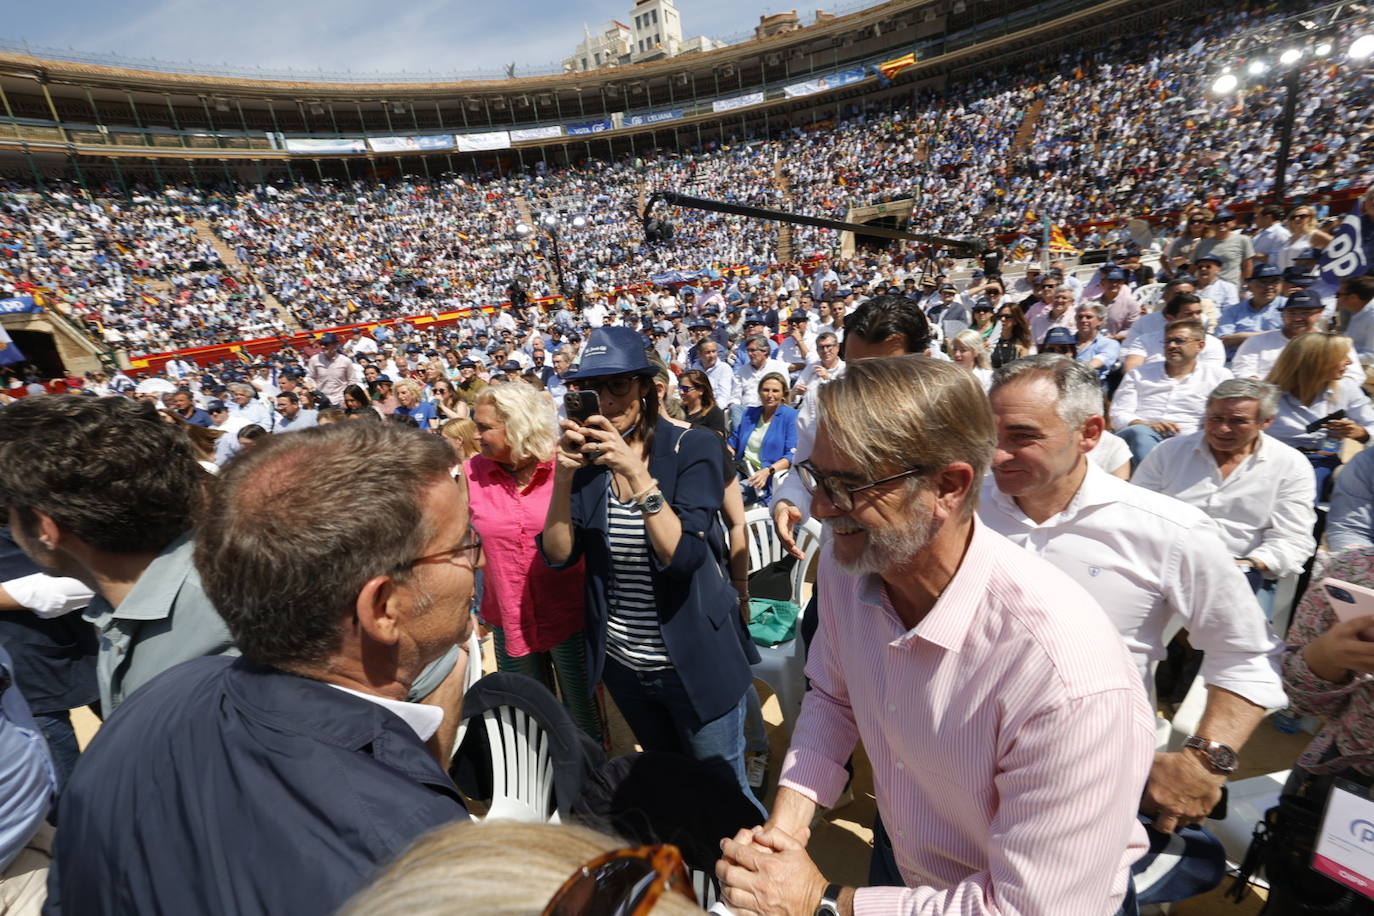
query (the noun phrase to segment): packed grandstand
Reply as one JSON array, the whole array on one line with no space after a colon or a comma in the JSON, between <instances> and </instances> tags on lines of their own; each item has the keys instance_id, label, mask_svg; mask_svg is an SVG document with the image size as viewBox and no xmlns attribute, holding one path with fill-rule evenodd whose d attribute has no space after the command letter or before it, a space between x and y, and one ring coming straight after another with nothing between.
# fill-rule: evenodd
<instances>
[{"instance_id":1,"label":"packed grandstand","mask_svg":"<svg viewBox=\"0 0 1374 916\"><path fill-rule=\"evenodd\" d=\"M1048 222L1078 248L1102 247L1132 219L1146 218L1160 246L1177 230L1177 214L1192 203L1239 206L1262 200L1271 188L1284 89L1279 79L1258 82L1239 95L1216 96L1207 89L1224 61L1243 65L1249 53L1297 30L1296 10L1224 3L1208 11L1008 68L970 70L941 89L891 93L836 102L827 118L762 132L552 165L522 154L523 168L502 160L474 160L471 172L358 177L356 167L338 179L279 173L251 183L202 169L193 179L164 164L160 183L73 165L46 179L13 158L0 197L0 296L31 293L80 322L97 341L133 357L191 347L501 303L515 281L533 299L558 296L565 286L598 295L644 286L667 272L762 271L839 253L839 232L736 217L679 209L671 214L677 231L670 243L647 243L637 214L653 189L685 189L698 196L843 219L856 207L911 199L910 227L927 233L988 239L1029 258ZM1364 29L1364 18L1347 16L1331 31L1296 37L1307 42L1286 195L1300 201L1364 187L1374 169L1368 68L1310 54L1317 41L1341 40ZM578 227L522 239L515 229L546 211L583 216Z\"/></svg>"}]
</instances>

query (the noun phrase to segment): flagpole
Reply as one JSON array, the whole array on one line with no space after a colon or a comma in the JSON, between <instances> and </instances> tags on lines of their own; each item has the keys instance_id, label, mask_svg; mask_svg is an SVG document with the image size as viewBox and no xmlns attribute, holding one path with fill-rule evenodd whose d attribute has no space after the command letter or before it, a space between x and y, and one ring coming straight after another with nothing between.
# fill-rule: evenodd
<instances>
[{"instance_id":1,"label":"flagpole","mask_svg":"<svg viewBox=\"0 0 1374 916\"><path fill-rule=\"evenodd\" d=\"M1042 229L1041 266L1042 274L1047 274L1049 268L1050 258L1050 223L1047 215L1042 218Z\"/></svg>"}]
</instances>

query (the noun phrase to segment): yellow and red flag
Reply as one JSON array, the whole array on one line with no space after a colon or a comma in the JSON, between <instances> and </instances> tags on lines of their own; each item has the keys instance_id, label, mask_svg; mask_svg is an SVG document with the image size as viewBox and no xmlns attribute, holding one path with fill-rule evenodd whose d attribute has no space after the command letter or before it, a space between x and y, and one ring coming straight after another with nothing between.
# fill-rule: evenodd
<instances>
[{"instance_id":1,"label":"yellow and red flag","mask_svg":"<svg viewBox=\"0 0 1374 916\"><path fill-rule=\"evenodd\" d=\"M877 69L886 79L891 80L899 73L915 65L916 57L914 51L901 56L878 64Z\"/></svg>"}]
</instances>

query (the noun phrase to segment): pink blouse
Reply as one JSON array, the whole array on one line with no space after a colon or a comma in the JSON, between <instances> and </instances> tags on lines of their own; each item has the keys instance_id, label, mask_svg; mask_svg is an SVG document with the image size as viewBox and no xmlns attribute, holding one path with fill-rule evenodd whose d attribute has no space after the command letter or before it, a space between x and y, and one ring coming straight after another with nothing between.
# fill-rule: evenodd
<instances>
[{"instance_id":1,"label":"pink blouse","mask_svg":"<svg viewBox=\"0 0 1374 916\"><path fill-rule=\"evenodd\" d=\"M551 570L539 555L534 537L542 531L553 488L553 461L540 462L528 486L520 490L509 473L478 453L465 464L473 524L483 540L486 561L481 615L488 624L502 627L508 653L516 657L551 649L584 627L584 570L581 562L565 570Z\"/></svg>"}]
</instances>

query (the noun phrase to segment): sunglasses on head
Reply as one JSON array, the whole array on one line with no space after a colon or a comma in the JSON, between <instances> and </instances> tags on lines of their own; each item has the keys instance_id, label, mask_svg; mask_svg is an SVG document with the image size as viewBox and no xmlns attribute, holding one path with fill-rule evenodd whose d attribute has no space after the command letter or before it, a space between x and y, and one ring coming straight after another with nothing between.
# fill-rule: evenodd
<instances>
[{"instance_id":1,"label":"sunglasses on head","mask_svg":"<svg viewBox=\"0 0 1374 916\"><path fill-rule=\"evenodd\" d=\"M678 892L695 904L696 898L681 853L674 845L661 844L649 846L627 847L609 852L583 865L566 880L544 908L542 916L647 916L666 891Z\"/></svg>"}]
</instances>

